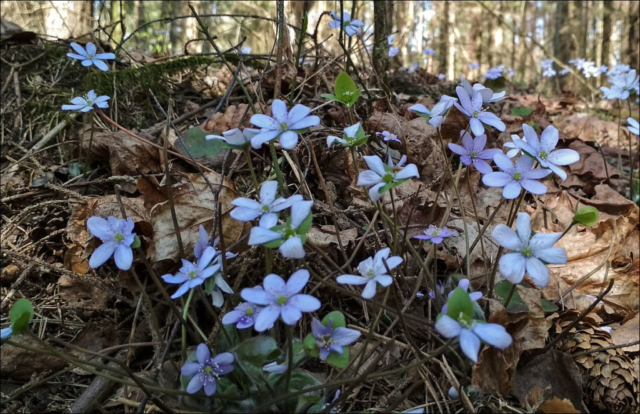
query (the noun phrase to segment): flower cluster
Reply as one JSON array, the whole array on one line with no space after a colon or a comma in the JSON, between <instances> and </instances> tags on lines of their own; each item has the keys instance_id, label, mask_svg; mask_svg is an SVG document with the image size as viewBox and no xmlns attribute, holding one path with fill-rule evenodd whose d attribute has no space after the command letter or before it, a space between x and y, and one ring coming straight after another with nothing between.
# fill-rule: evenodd
<instances>
[{"instance_id":1,"label":"flower cluster","mask_svg":"<svg viewBox=\"0 0 640 414\"><path fill-rule=\"evenodd\" d=\"M109 70L108 65L103 61L115 59L116 56L112 53L97 53L96 45L90 42L84 47L76 43L71 43L71 46L75 53L67 53L68 57L81 61L81 64L86 67L93 66L105 72ZM73 98L70 105L62 105L61 109L67 111L77 111L85 113L93 110L94 105L101 109L105 109L109 107L107 101L111 98L104 95L98 97L94 90L90 90L86 95Z\"/></svg>"},{"instance_id":2,"label":"flower cluster","mask_svg":"<svg viewBox=\"0 0 640 414\"><path fill-rule=\"evenodd\" d=\"M494 68L489 68L484 76L485 79L494 80L501 78L503 76L503 72L505 68L505 65L500 65Z\"/></svg>"},{"instance_id":3,"label":"flower cluster","mask_svg":"<svg viewBox=\"0 0 640 414\"><path fill-rule=\"evenodd\" d=\"M557 72L554 70L553 65L554 62L553 59L548 59L541 61L540 65L543 70L543 72L542 76L545 77L552 77L556 76Z\"/></svg>"},{"instance_id":4,"label":"flower cluster","mask_svg":"<svg viewBox=\"0 0 640 414\"><path fill-rule=\"evenodd\" d=\"M342 19L339 14L335 12L331 12L330 15L333 20L328 24L330 28L339 29L343 29L348 36L359 35L361 34L361 27L365 25L362 21L355 19L352 20L350 14L346 12L342 12Z\"/></svg>"},{"instance_id":5,"label":"flower cluster","mask_svg":"<svg viewBox=\"0 0 640 414\"><path fill-rule=\"evenodd\" d=\"M625 100L629 98L631 92L635 90L635 93L638 94L640 90L640 77L636 74L636 70L630 70L629 72L617 74L610 76L609 79L612 87L602 87L600 88L604 95L604 99L616 99Z\"/></svg>"}]
</instances>

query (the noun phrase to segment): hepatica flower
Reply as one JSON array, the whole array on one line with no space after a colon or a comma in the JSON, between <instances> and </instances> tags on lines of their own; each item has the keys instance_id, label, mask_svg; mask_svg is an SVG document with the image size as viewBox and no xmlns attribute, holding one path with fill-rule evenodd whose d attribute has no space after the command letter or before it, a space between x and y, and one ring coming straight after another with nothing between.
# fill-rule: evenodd
<instances>
[{"instance_id":1,"label":"hepatica flower","mask_svg":"<svg viewBox=\"0 0 640 414\"><path fill-rule=\"evenodd\" d=\"M303 245L306 241L306 234L311 226L312 221L311 208L314 201L298 201L291 206L291 215L284 226L277 225L277 216L273 214L267 216L259 227L252 227L248 244L251 245L263 244L268 247L273 248L278 248L283 257L288 258L304 258L305 254Z\"/></svg>"},{"instance_id":2,"label":"hepatica flower","mask_svg":"<svg viewBox=\"0 0 640 414\"><path fill-rule=\"evenodd\" d=\"M514 139L514 144L528 155L534 157L539 162L542 167L550 169L564 181L566 180L567 176L566 172L558 166L564 165L568 165L579 161L580 157L576 151L569 149L555 149L558 142L559 135L558 131L554 126L550 125L543 131L539 140L535 130L527 124L522 124L524 135L527 139L526 142L519 139Z\"/></svg>"},{"instance_id":3,"label":"hepatica flower","mask_svg":"<svg viewBox=\"0 0 640 414\"><path fill-rule=\"evenodd\" d=\"M335 136L327 136L327 146L330 147L336 142L337 142L346 147L356 147L361 145L365 143L369 135L365 135L364 131L360 125L360 123L351 126L344 129L344 134L343 139Z\"/></svg>"},{"instance_id":4,"label":"hepatica flower","mask_svg":"<svg viewBox=\"0 0 640 414\"><path fill-rule=\"evenodd\" d=\"M203 389L207 397L215 394L217 387L217 382L220 376L225 375L233 371L234 358L233 353L225 352L211 358L211 354L206 344L203 343L197 346L196 355L197 362L188 362L183 365L181 369L181 373L183 377L192 377L186 388L187 393L194 394Z\"/></svg>"},{"instance_id":5,"label":"hepatica flower","mask_svg":"<svg viewBox=\"0 0 640 414\"><path fill-rule=\"evenodd\" d=\"M610 77L610 81L612 85L612 88L603 87L599 88L604 92L604 99L614 99L627 100L632 90L638 90L640 79L636 74L636 70L634 69L626 73Z\"/></svg>"},{"instance_id":6,"label":"hepatica flower","mask_svg":"<svg viewBox=\"0 0 640 414\"><path fill-rule=\"evenodd\" d=\"M485 130L483 124L489 125L494 127L500 131L504 131L506 127L504 123L493 113L482 111L482 106L483 100L481 92L475 90L470 101L469 96L462 86L458 86L456 90L460 103L454 101L454 105L466 116L470 118L470 126L473 133L477 136L483 134Z\"/></svg>"},{"instance_id":7,"label":"hepatica flower","mask_svg":"<svg viewBox=\"0 0 640 414\"><path fill-rule=\"evenodd\" d=\"M481 344L481 340L492 346L500 349L504 349L511 345L512 339L503 326L491 323L485 323L472 319L474 314L473 305L468 293L459 287L454 290L453 294L449 296L447 304L447 312L439 314L435 326L436 330L447 339L458 338L461 350L467 357L475 363L477 360Z\"/></svg>"},{"instance_id":8,"label":"hepatica flower","mask_svg":"<svg viewBox=\"0 0 640 414\"><path fill-rule=\"evenodd\" d=\"M443 95L438 103L429 111L423 104L416 104L406 109L409 111L415 112L419 116L427 119L429 124L436 128L440 126L443 122L445 113L453 106L457 99L446 95Z\"/></svg>"},{"instance_id":9,"label":"hepatica flower","mask_svg":"<svg viewBox=\"0 0 640 414\"><path fill-rule=\"evenodd\" d=\"M486 144L487 138L485 134L480 135L473 139L470 134L465 132L462 138L462 142L463 146L451 143L448 144L449 149L460 156L460 160L464 165L468 166L472 164L481 174L487 174L492 172L492 167L484 160L492 160L495 154L501 153L501 149L484 149Z\"/></svg>"},{"instance_id":10,"label":"hepatica flower","mask_svg":"<svg viewBox=\"0 0 640 414\"><path fill-rule=\"evenodd\" d=\"M264 289L246 288L241 291L241 297L245 300L264 307L256 318L254 326L256 331L261 332L271 328L280 316L286 325L294 325L302 318L302 312L313 312L319 309L321 305L320 301L313 296L300 293L306 285L310 276L309 272L305 269L300 269L291 275L286 283L281 277L275 274L270 274L265 277L263 284Z\"/></svg>"},{"instance_id":11,"label":"hepatica flower","mask_svg":"<svg viewBox=\"0 0 640 414\"><path fill-rule=\"evenodd\" d=\"M9 339L13 334L13 325L10 325L10 326L6 328L2 328L0 331L0 339L3 340Z\"/></svg>"},{"instance_id":12,"label":"hepatica flower","mask_svg":"<svg viewBox=\"0 0 640 414\"><path fill-rule=\"evenodd\" d=\"M395 57L399 52L399 48L397 47L390 47L388 53L388 57Z\"/></svg>"},{"instance_id":13,"label":"hepatica flower","mask_svg":"<svg viewBox=\"0 0 640 414\"><path fill-rule=\"evenodd\" d=\"M464 77L461 77L461 83L463 88L471 100L471 98L476 90L481 93L482 99L484 103L492 103L500 101L506 98L506 90L499 93L495 93L490 89L481 84L477 83L472 86Z\"/></svg>"},{"instance_id":14,"label":"hepatica flower","mask_svg":"<svg viewBox=\"0 0 640 414\"><path fill-rule=\"evenodd\" d=\"M459 234L454 230L449 230L446 226L440 229L436 226L432 224L428 228L427 230L424 230L423 235L418 235L413 238L428 241L434 244L440 244L444 239Z\"/></svg>"},{"instance_id":15,"label":"hepatica flower","mask_svg":"<svg viewBox=\"0 0 640 414\"><path fill-rule=\"evenodd\" d=\"M502 256L499 261L499 269L502 276L514 284L521 283L526 271L537 286L543 288L548 285L549 274L545 264L567 264L567 255L565 249L552 246L562 237L562 233L537 233L531 237L530 216L525 213L518 213L516 220L516 231L502 224L497 224L492 233L492 238L501 246L512 251Z\"/></svg>"},{"instance_id":16,"label":"hepatica flower","mask_svg":"<svg viewBox=\"0 0 640 414\"><path fill-rule=\"evenodd\" d=\"M275 374L280 374L286 372L288 368L288 364L284 363L285 364L278 364L278 363L274 361L263 366L263 371Z\"/></svg>"},{"instance_id":17,"label":"hepatica flower","mask_svg":"<svg viewBox=\"0 0 640 414\"><path fill-rule=\"evenodd\" d=\"M394 166L393 160L390 154L388 154L387 165L390 167L395 168L399 168L403 167L406 163L407 159L406 155L402 155L399 161Z\"/></svg>"},{"instance_id":18,"label":"hepatica flower","mask_svg":"<svg viewBox=\"0 0 640 414\"><path fill-rule=\"evenodd\" d=\"M109 68L107 64L102 60L110 60L115 59L116 56L112 53L97 53L96 45L90 42L86 44L86 48L84 48L80 45L76 43L71 43L71 46L76 53L67 53L67 56L81 61L82 65L86 67L94 65L99 69L106 72Z\"/></svg>"},{"instance_id":19,"label":"hepatica flower","mask_svg":"<svg viewBox=\"0 0 640 414\"><path fill-rule=\"evenodd\" d=\"M209 237L204 227L201 224L199 227L199 237L198 241L194 247L194 255L196 259L200 259L205 249L210 246L214 248L215 254L213 261L216 262L221 262L220 252L216 249L220 239L219 236L215 238L213 244L209 243ZM224 256L228 259L235 258L237 254L227 251L226 251Z\"/></svg>"},{"instance_id":20,"label":"hepatica flower","mask_svg":"<svg viewBox=\"0 0 640 414\"><path fill-rule=\"evenodd\" d=\"M417 168L414 164L409 164L401 170L396 172L390 167L384 164L379 156L364 156L363 158L370 169L359 173L357 184L359 186L371 187L369 190L369 195L372 201L375 202L382 198L384 193L393 187L400 185L406 180L412 177L420 178Z\"/></svg>"},{"instance_id":21,"label":"hepatica flower","mask_svg":"<svg viewBox=\"0 0 640 414\"><path fill-rule=\"evenodd\" d=\"M329 27L336 29L343 28L346 34L351 37L356 34L361 34L361 29L359 28L365 24L361 21L356 19L352 20L350 14L346 12L342 12L342 20L339 14L335 12L331 12L330 15L333 20L329 23Z\"/></svg>"},{"instance_id":22,"label":"hepatica flower","mask_svg":"<svg viewBox=\"0 0 640 414\"><path fill-rule=\"evenodd\" d=\"M438 76L438 78L441 82L442 81L446 79L446 75L444 73L440 73Z\"/></svg>"},{"instance_id":23,"label":"hepatica flower","mask_svg":"<svg viewBox=\"0 0 640 414\"><path fill-rule=\"evenodd\" d=\"M106 220L101 217L94 216L88 219L87 224L88 229L93 236L98 238L102 241L102 245L95 250L89 260L89 266L94 269L102 265L113 255L117 267L121 270L126 271L130 269L133 261L133 254L131 246L134 241L136 235L132 232L134 224L131 218L126 219L117 219L110 215Z\"/></svg>"},{"instance_id":24,"label":"hepatica flower","mask_svg":"<svg viewBox=\"0 0 640 414\"><path fill-rule=\"evenodd\" d=\"M435 54L435 50L431 48L427 48L423 49L423 54L425 54L431 56Z\"/></svg>"},{"instance_id":25,"label":"hepatica flower","mask_svg":"<svg viewBox=\"0 0 640 414\"><path fill-rule=\"evenodd\" d=\"M519 147L515 145L515 140L521 138L517 135L513 134L511 136L513 142L508 142L503 145L505 148L509 148L506 155L508 158L512 158L519 154L521 151ZM526 142L526 137L525 135L522 139L522 140Z\"/></svg>"},{"instance_id":26,"label":"hepatica flower","mask_svg":"<svg viewBox=\"0 0 640 414\"><path fill-rule=\"evenodd\" d=\"M276 195L278 187L278 181L265 181L260 188L260 202L247 198L241 197L234 200L229 204L237 207L231 211L230 215L235 219L242 222L248 222L260 217L260 226L263 227L270 223L277 222L277 213L290 207L295 203L303 200L302 195L295 195L288 198L284 198L280 197L276 199ZM273 223L271 227L276 226Z\"/></svg>"},{"instance_id":27,"label":"hepatica flower","mask_svg":"<svg viewBox=\"0 0 640 414\"><path fill-rule=\"evenodd\" d=\"M330 318L326 326L319 320L313 317L311 324L312 334L314 336L316 345L319 350L319 358L325 362L331 353L343 354L343 348L355 342L361 335L360 331L343 327L332 328L333 320Z\"/></svg>"},{"instance_id":28,"label":"hepatica flower","mask_svg":"<svg viewBox=\"0 0 640 414\"><path fill-rule=\"evenodd\" d=\"M320 121L320 117L313 115L309 115L311 109L301 104L296 105L288 112L286 103L276 98L272 104L272 117L262 114L256 114L252 116L251 123L261 128L260 133L251 139L251 144L254 149L259 149L263 143L271 141L279 137L280 146L285 149L290 150L296 147L299 133L308 128L319 125Z\"/></svg>"},{"instance_id":29,"label":"hepatica flower","mask_svg":"<svg viewBox=\"0 0 640 414\"><path fill-rule=\"evenodd\" d=\"M396 142L401 144L402 142L398 139L396 135L391 133L388 131L385 131L381 132L376 132L376 135L381 136L385 142Z\"/></svg>"},{"instance_id":30,"label":"hepatica flower","mask_svg":"<svg viewBox=\"0 0 640 414\"><path fill-rule=\"evenodd\" d=\"M475 70L480 68L480 64L479 63L471 62L473 63L469 63L469 67L471 70Z\"/></svg>"},{"instance_id":31,"label":"hepatica flower","mask_svg":"<svg viewBox=\"0 0 640 414\"><path fill-rule=\"evenodd\" d=\"M444 284L440 281L439 280L436 284L436 290L442 294L444 294ZM435 291L431 290L428 293L428 297L433 300L437 299L436 298L436 294Z\"/></svg>"},{"instance_id":32,"label":"hepatica flower","mask_svg":"<svg viewBox=\"0 0 640 414\"><path fill-rule=\"evenodd\" d=\"M639 122L634 119L630 117L628 118L627 119L628 125L627 130L628 128L629 132L635 135L639 135Z\"/></svg>"},{"instance_id":33,"label":"hepatica flower","mask_svg":"<svg viewBox=\"0 0 640 414\"><path fill-rule=\"evenodd\" d=\"M503 172L492 172L483 176L482 180L484 184L490 187L503 187L502 196L507 199L515 199L520 193L522 188L533 194L539 195L547 193L547 187L543 184L537 181L545 177L552 172L548 169L532 169L534 160L527 156L521 156L518 160L515 166L509 158L503 154L499 153L494 156L494 162Z\"/></svg>"},{"instance_id":34,"label":"hepatica flower","mask_svg":"<svg viewBox=\"0 0 640 414\"><path fill-rule=\"evenodd\" d=\"M360 285L366 285L361 295L365 299L371 299L375 296L378 284L384 287L389 286L393 281L392 277L387 274L387 269L384 264L383 260L384 258L390 271L402 263L403 259L398 256L389 257L390 251L389 247L378 251L374 257L370 257L360 263L358 269L361 276L353 275L342 275L337 277L336 281L341 284Z\"/></svg>"},{"instance_id":35,"label":"hepatica flower","mask_svg":"<svg viewBox=\"0 0 640 414\"><path fill-rule=\"evenodd\" d=\"M84 113L88 112L92 110L94 105L100 108L105 109L109 107L107 101L111 98L105 95L98 97L94 90L90 90L85 97L76 97L71 100L71 105L62 105L61 109L64 110L79 111Z\"/></svg>"},{"instance_id":36,"label":"hepatica flower","mask_svg":"<svg viewBox=\"0 0 640 414\"><path fill-rule=\"evenodd\" d=\"M253 138L261 132L260 130L251 128L245 128L241 131L238 127L233 129L229 130L222 133L222 136L216 135L209 135L205 136L205 140L211 140L216 139L225 141L229 146L238 148L239 149L243 149L247 147Z\"/></svg>"},{"instance_id":37,"label":"hepatica flower","mask_svg":"<svg viewBox=\"0 0 640 414\"><path fill-rule=\"evenodd\" d=\"M234 310L226 313L221 320L224 325L235 324L238 329L245 329L253 326L257 317L262 309L253 303L247 302L243 302L237 306Z\"/></svg>"},{"instance_id":38,"label":"hepatica flower","mask_svg":"<svg viewBox=\"0 0 640 414\"><path fill-rule=\"evenodd\" d=\"M207 247L203 252L196 264L183 259L182 260L183 265L175 275L167 274L161 277L166 283L173 284L179 284L181 285L175 293L170 297L173 299L180 297L191 289L204 283L204 281L217 273L220 268L220 264L214 264L209 266L216 253L214 247ZM226 282L223 283L228 287Z\"/></svg>"},{"instance_id":39,"label":"hepatica flower","mask_svg":"<svg viewBox=\"0 0 640 414\"><path fill-rule=\"evenodd\" d=\"M478 291L474 292L468 292L470 284L470 280L465 278L460 280L457 287L462 289L463 291L468 293L469 298L472 302L476 302L483 296L481 292ZM447 313L447 304L445 303L441 311L443 313ZM448 295L448 297L451 297L454 291L453 289Z\"/></svg>"}]
</instances>

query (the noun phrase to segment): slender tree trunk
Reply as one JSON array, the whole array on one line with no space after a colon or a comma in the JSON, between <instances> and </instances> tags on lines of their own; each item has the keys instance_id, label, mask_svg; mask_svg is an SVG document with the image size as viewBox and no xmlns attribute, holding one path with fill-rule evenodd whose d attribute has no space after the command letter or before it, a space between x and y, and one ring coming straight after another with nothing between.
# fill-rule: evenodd
<instances>
[{"instance_id":1,"label":"slender tree trunk","mask_svg":"<svg viewBox=\"0 0 640 414\"><path fill-rule=\"evenodd\" d=\"M449 30L446 33L448 37L448 46L447 69L447 76L450 80L455 78L455 56L456 52L455 37L454 26L455 28L455 14L456 2L449 2L449 9L446 17L448 20L448 26Z\"/></svg>"},{"instance_id":2,"label":"slender tree trunk","mask_svg":"<svg viewBox=\"0 0 640 414\"><path fill-rule=\"evenodd\" d=\"M438 68L438 73L443 72L443 73L447 72L448 64L448 45L449 23L449 19L448 19L450 7L450 0L446 0L438 4L444 4L444 9L439 18L440 20L439 47L439 52L438 54L441 58L440 64Z\"/></svg>"},{"instance_id":3,"label":"slender tree trunk","mask_svg":"<svg viewBox=\"0 0 640 414\"><path fill-rule=\"evenodd\" d=\"M384 83L383 88L388 84L387 76L388 56L387 32L388 32L386 21L386 2L382 0L374 0L374 41L373 56L372 56L374 68L379 78Z\"/></svg>"},{"instance_id":4,"label":"slender tree trunk","mask_svg":"<svg viewBox=\"0 0 640 414\"><path fill-rule=\"evenodd\" d=\"M559 1L555 2L556 6L555 21L555 33L553 45L554 56L561 60L563 62L567 62L570 57L571 39L568 33L564 34L565 22L567 24L569 8L569 2ZM556 85L563 87L566 83L568 77L559 77Z\"/></svg>"},{"instance_id":5,"label":"slender tree trunk","mask_svg":"<svg viewBox=\"0 0 640 414\"><path fill-rule=\"evenodd\" d=\"M630 2L629 6L628 23L628 45L626 53L630 60L630 66L638 71L639 68L639 61L640 57L639 50L640 47L639 42L639 23L640 6L638 2Z\"/></svg>"},{"instance_id":6,"label":"slender tree trunk","mask_svg":"<svg viewBox=\"0 0 640 414\"><path fill-rule=\"evenodd\" d=\"M610 65L611 57L611 47L612 25L613 1L603 1L603 9L602 20L603 24L602 37L602 58L600 64L603 65Z\"/></svg>"},{"instance_id":7,"label":"slender tree trunk","mask_svg":"<svg viewBox=\"0 0 640 414\"><path fill-rule=\"evenodd\" d=\"M526 47L525 48L524 43L528 41L527 38L528 33L531 31L529 23L529 19L527 17L527 11L529 2L526 0L522 2L520 25L520 32L525 35L520 40L521 43L520 48L521 46L519 61L519 67L517 73L521 80L526 81L527 63L528 55Z\"/></svg>"}]
</instances>

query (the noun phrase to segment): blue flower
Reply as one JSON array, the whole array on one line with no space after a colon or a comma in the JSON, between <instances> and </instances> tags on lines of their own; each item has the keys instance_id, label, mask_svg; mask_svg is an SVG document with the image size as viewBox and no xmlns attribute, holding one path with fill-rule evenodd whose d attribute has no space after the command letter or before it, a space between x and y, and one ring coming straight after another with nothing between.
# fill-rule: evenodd
<instances>
[{"instance_id":1,"label":"blue flower","mask_svg":"<svg viewBox=\"0 0 640 414\"><path fill-rule=\"evenodd\" d=\"M85 97L76 97L71 100L71 105L62 105L61 109L66 110L79 111L84 113L88 112L92 110L94 105L100 108L105 109L109 107L107 101L111 98L105 95L98 97L94 90L89 91Z\"/></svg>"},{"instance_id":2,"label":"blue flower","mask_svg":"<svg viewBox=\"0 0 640 414\"><path fill-rule=\"evenodd\" d=\"M278 186L278 181L265 181L260 188L260 202L247 198L241 197L234 200L230 204L236 207L230 212L230 216L237 220L243 222L252 221L260 216L260 226L264 227L275 220L277 222L277 213L290 207L295 203L303 200L302 195L294 195L288 198L276 198Z\"/></svg>"},{"instance_id":3,"label":"blue flower","mask_svg":"<svg viewBox=\"0 0 640 414\"><path fill-rule=\"evenodd\" d=\"M241 131L238 127L233 129L229 130L222 133L222 136L218 135L206 135L205 138L207 140L211 140L216 139L224 141L230 146L237 148L246 148L250 143L253 137L259 134L261 131L257 129L249 128L245 128Z\"/></svg>"},{"instance_id":4,"label":"blue flower","mask_svg":"<svg viewBox=\"0 0 640 414\"><path fill-rule=\"evenodd\" d=\"M335 29L344 28L345 33L350 37L356 34L361 34L360 26L365 24L361 21L356 19L352 20L350 14L346 12L342 12L342 20L339 14L335 12L331 12L330 15L333 20L328 24L330 27Z\"/></svg>"},{"instance_id":5,"label":"blue flower","mask_svg":"<svg viewBox=\"0 0 640 414\"><path fill-rule=\"evenodd\" d=\"M106 72L109 69L107 64L102 60L108 60L115 59L116 56L112 53L97 53L96 46L90 42L86 44L86 49L76 43L71 43L71 46L76 53L67 53L67 56L81 61L83 66L88 66L95 65L99 69Z\"/></svg>"},{"instance_id":6,"label":"blue flower","mask_svg":"<svg viewBox=\"0 0 640 414\"><path fill-rule=\"evenodd\" d=\"M457 99L446 95L442 95L438 103L434 106L430 112L423 104L415 104L406 110L416 112L420 116L427 119L429 124L435 128L438 128L444 121L444 114L453 106Z\"/></svg>"},{"instance_id":7,"label":"blue flower","mask_svg":"<svg viewBox=\"0 0 640 414\"><path fill-rule=\"evenodd\" d=\"M10 325L10 326L6 328L2 328L0 332L0 339L3 340L9 339L12 336L13 332L13 325Z\"/></svg>"},{"instance_id":8,"label":"blue flower","mask_svg":"<svg viewBox=\"0 0 640 414\"><path fill-rule=\"evenodd\" d=\"M436 53L434 49L430 48L426 48L424 49L423 50L423 54L425 54L431 56L435 54Z\"/></svg>"},{"instance_id":9,"label":"blue flower","mask_svg":"<svg viewBox=\"0 0 640 414\"><path fill-rule=\"evenodd\" d=\"M520 283L527 272L537 287L544 288L548 285L549 274L545 264L567 264L567 258L566 250L562 248L551 247L562 237L562 233L538 233L531 237L530 216L525 213L518 213L516 220L516 232L503 224L497 224L492 233L492 238L501 246L512 251L500 257L499 264L500 274L514 284Z\"/></svg>"},{"instance_id":10,"label":"blue flower","mask_svg":"<svg viewBox=\"0 0 640 414\"><path fill-rule=\"evenodd\" d=\"M319 349L319 356L321 360L326 361L327 357L333 352L340 354L343 354L343 347L351 344L357 340L361 335L359 331L343 327L332 328L333 320L329 319L328 325L324 326L321 321L316 318L313 318L311 324L312 333L316 341L316 345Z\"/></svg>"},{"instance_id":11,"label":"blue flower","mask_svg":"<svg viewBox=\"0 0 640 414\"><path fill-rule=\"evenodd\" d=\"M487 174L492 172L492 167L484 160L492 160L494 155L502 151L499 149L485 149L487 138L485 134L479 135L474 140L469 133L465 132L462 139L463 146L451 143L448 144L449 149L460 156L460 160L464 165L468 166L472 164L481 174Z\"/></svg>"},{"instance_id":12,"label":"blue flower","mask_svg":"<svg viewBox=\"0 0 640 414\"><path fill-rule=\"evenodd\" d=\"M287 371L288 367L288 363L279 364L275 361L272 362L264 365L263 367L263 371L275 374L281 374Z\"/></svg>"},{"instance_id":13,"label":"blue flower","mask_svg":"<svg viewBox=\"0 0 640 414\"><path fill-rule=\"evenodd\" d=\"M494 162L503 172L492 172L483 176L482 180L484 184L490 187L504 187L502 193L503 197L507 199L513 199L517 198L523 188L533 194L539 195L547 193L547 187L536 180L544 178L552 172L548 169L532 169L534 163L533 159L527 156L521 156L514 167L513 163L506 155L499 153L494 156Z\"/></svg>"},{"instance_id":14,"label":"blue flower","mask_svg":"<svg viewBox=\"0 0 640 414\"><path fill-rule=\"evenodd\" d=\"M400 171L396 172L390 167L384 164L378 155L373 156L365 156L363 157L370 170L360 172L358 178L357 185L360 186L370 187L369 191L369 195L372 201L377 201L382 198L384 193L393 186L399 185L407 179L412 177L419 178L418 170L414 163L406 166Z\"/></svg>"},{"instance_id":15,"label":"blue flower","mask_svg":"<svg viewBox=\"0 0 640 414\"><path fill-rule=\"evenodd\" d=\"M262 310L263 309L252 303L248 302L243 302L237 306L234 310L225 314L222 319L222 323L226 325L231 324L236 324L237 329L245 329L253 326L257 317Z\"/></svg>"},{"instance_id":16,"label":"blue flower","mask_svg":"<svg viewBox=\"0 0 640 414\"><path fill-rule=\"evenodd\" d=\"M382 136L384 141L387 142L391 141L396 142L401 144L403 142L398 139L396 135L391 133L388 131L384 131L382 132L376 132L376 135L381 136Z\"/></svg>"},{"instance_id":17,"label":"blue flower","mask_svg":"<svg viewBox=\"0 0 640 414\"><path fill-rule=\"evenodd\" d=\"M205 343L198 345L196 352L197 362L189 362L184 364L181 369L181 373L183 377L193 377L188 384L186 389L187 393L192 394L196 393L204 388L204 392L208 396L215 394L217 387L217 382L221 375L225 375L233 371L234 355L228 352L225 352L211 358L211 353Z\"/></svg>"},{"instance_id":18,"label":"blue flower","mask_svg":"<svg viewBox=\"0 0 640 414\"><path fill-rule=\"evenodd\" d=\"M627 128L629 131L631 133L638 136L640 132L639 131L639 125L638 121L630 117L628 119L627 117L628 126Z\"/></svg>"},{"instance_id":19,"label":"blue flower","mask_svg":"<svg viewBox=\"0 0 640 414\"><path fill-rule=\"evenodd\" d=\"M374 257L370 257L361 262L358 266L358 270L361 276L355 275L342 275L337 277L336 281L341 284L360 285L365 285L362 294L362 298L367 299L371 299L375 296L378 283L385 288L392 284L393 278L387 274L387 268L391 270L398 266L402 263L403 259L398 256L389 257L390 252L390 248L385 248L377 252ZM387 266L385 267L383 259L385 259Z\"/></svg>"},{"instance_id":20,"label":"blue flower","mask_svg":"<svg viewBox=\"0 0 640 414\"><path fill-rule=\"evenodd\" d=\"M309 115L311 109L301 104L296 104L288 113L286 103L281 100L277 99L273 101L271 108L272 117L262 114L254 114L249 122L261 128L260 133L254 136L251 140L251 144L254 149L259 149L263 144L279 137L279 142L283 149L291 150L295 148L298 143L298 139L299 131L315 126L319 125L320 121L320 117L313 115Z\"/></svg>"},{"instance_id":21,"label":"blue flower","mask_svg":"<svg viewBox=\"0 0 640 414\"><path fill-rule=\"evenodd\" d=\"M273 327L276 320L280 317L286 325L294 325L302 316L302 312L313 312L319 309L321 305L320 301L311 295L301 294L309 279L310 275L306 269L300 269L291 275L286 283L281 277L275 274L270 274L265 277L263 284L264 289L246 288L241 291L241 296L244 300L261 306L265 306L256 318L254 326L256 331L262 332Z\"/></svg>"},{"instance_id":22,"label":"blue flower","mask_svg":"<svg viewBox=\"0 0 640 414\"><path fill-rule=\"evenodd\" d=\"M89 266L94 269L102 265L113 255L115 260L116 266L121 270L125 271L130 269L133 261L133 253L130 246L134 241L136 234L132 232L134 224L131 218L126 219L117 219L110 215L106 220L101 217L95 216L88 219L87 224L88 229L92 235L102 240L103 244L94 251L89 261Z\"/></svg>"},{"instance_id":23,"label":"blue flower","mask_svg":"<svg viewBox=\"0 0 640 414\"><path fill-rule=\"evenodd\" d=\"M209 265L216 254L216 250L212 247L207 247L203 252L196 264L182 259L182 266L176 275L166 274L161 277L166 283L173 284L181 284L177 291L171 296L173 300L185 294L189 290L200 285L208 278L216 274L216 286L220 286L226 293L234 293L218 272L220 268L220 263L215 263L210 267Z\"/></svg>"},{"instance_id":24,"label":"blue flower","mask_svg":"<svg viewBox=\"0 0 640 414\"><path fill-rule=\"evenodd\" d=\"M414 236L415 239L417 239L429 241L434 244L440 244L444 239L459 234L455 231L449 230L446 226L440 229L436 226L432 224L428 228L428 229L423 231L423 235Z\"/></svg>"},{"instance_id":25,"label":"blue flower","mask_svg":"<svg viewBox=\"0 0 640 414\"><path fill-rule=\"evenodd\" d=\"M457 86L456 90L460 103L454 101L454 105L466 116L470 118L470 126L473 133L477 136L483 134L485 130L483 124L489 125L494 127L500 131L504 131L506 128L505 124L493 113L482 111L483 96L481 92L477 90L474 90L471 100L469 99L469 95L463 87Z\"/></svg>"}]
</instances>

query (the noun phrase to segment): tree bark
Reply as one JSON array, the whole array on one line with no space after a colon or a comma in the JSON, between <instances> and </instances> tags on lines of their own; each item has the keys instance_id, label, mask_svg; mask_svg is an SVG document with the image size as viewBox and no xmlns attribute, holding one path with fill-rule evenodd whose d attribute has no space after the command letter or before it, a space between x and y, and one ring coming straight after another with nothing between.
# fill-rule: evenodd
<instances>
[{"instance_id":1,"label":"tree bark","mask_svg":"<svg viewBox=\"0 0 640 414\"><path fill-rule=\"evenodd\" d=\"M388 58L388 52L387 35L388 31L386 21L386 11L387 5L385 1L381 0L374 0L374 41L373 56L372 56L374 68L378 76L384 85L380 85L385 89L388 84L387 76Z\"/></svg>"},{"instance_id":2,"label":"tree bark","mask_svg":"<svg viewBox=\"0 0 640 414\"><path fill-rule=\"evenodd\" d=\"M437 71L439 73L446 73L448 66L448 43L449 23L449 19L448 19L450 7L449 0L444 1L438 4L444 4L444 9L442 13L438 13L440 21L439 48L440 64Z\"/></svg>"},{"instance_id":3,"label":"tree bark","mask_svg":"<svg viewBox=\"0 0 640 414\"><path fill-rule=\"evenodd\" d=\"M603 65L610 65L611 44L612 26L613 1L603 1L603 5L602 22L603 26L602 35L602 56L600 64Z\"/></svg>"},{"instance_id":4,"label":"tree bark","mask_svg":"<svg viewBox=\"0 0 640 414\"><path fill-rule=\"evenodd\" d=\"M639 51L640 47L639 42L639 23L640 5L636 2L629 2L628 27L628 40L627 51L626 53L630 60L630 66L638 71L640 56Z\"/></svg>"},{"instance_id":5,"label":"tree bark","mask_svg":"<svg viewBox=\"0 0 640 414\"><path fill-rule=\"evenodd\" d=\"M571 39L568 33L564 33L565 24L568 22L569 3L564 1L555 2L556 6L555 21L555 33L553 45L553 55L563 62L567 62L570 58ZM568 77L559 77L557 83L561 88L566 84Z\"/></svg>"}]
</instances>

